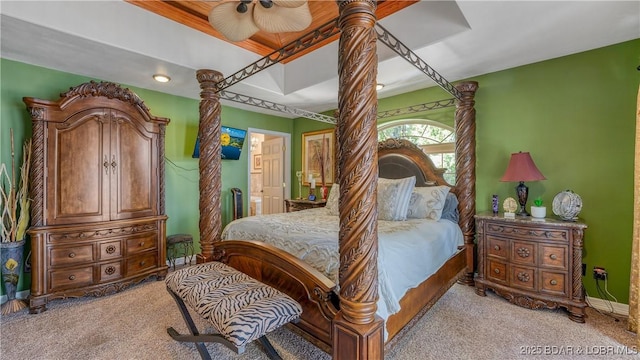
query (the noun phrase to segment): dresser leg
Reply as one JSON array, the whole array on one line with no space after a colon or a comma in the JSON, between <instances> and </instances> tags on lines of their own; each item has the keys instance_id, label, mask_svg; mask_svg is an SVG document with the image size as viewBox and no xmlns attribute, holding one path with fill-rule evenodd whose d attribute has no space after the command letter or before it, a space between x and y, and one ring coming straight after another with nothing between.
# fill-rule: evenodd
<instances>
[{"instance_id":1,"label":"dresser leg","mask_svg":"<svg viewBox=\"0 0 640 360\"><path fill-rule=\"evenodd\" d=\"M486 296L486 291L485 287L476 283L475 292L477 295L482 296Z\"/></svg>"},{"instance_id":2,"label":"dresser leg","mask_svg":"<svg viewBox=\"0 0 640 360\"><path fill-rule=\"evenodd\" d=\"M568 315L569 319L575 322L580 323L585 323L585 319L584 308L573 308L573 307L568 309L569 313Z\"/></svg>"}]
</instances>

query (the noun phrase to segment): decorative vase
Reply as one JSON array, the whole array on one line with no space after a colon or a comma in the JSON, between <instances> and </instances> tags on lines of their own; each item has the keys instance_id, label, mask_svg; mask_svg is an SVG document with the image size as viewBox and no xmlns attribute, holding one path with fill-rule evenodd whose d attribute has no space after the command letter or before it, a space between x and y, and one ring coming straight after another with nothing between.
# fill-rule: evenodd
<instances>
[{"instance_id":1,"label":"decorative vase","mask_svg":"<svg viewBox=\"0 0 640 360\"><path fill-rule=\"evenodd\" d=\"M326 200L328 196L328 187L324 186L322 186L321 189L322 200Z\"/></svg>"},{"instance_id":2,"label":"decorative vase","mask_svg":"<svg viewBox=\"0 0 640 360\"><path fill-rule=\"evenodd\" d=\"M16 298L17 285L22 271L23 258L25 241L24 240L13 242L0 242L0 261L2 281L4 285L5 293L8 299L1 307L1 314L4 315L15 312L27 307L26 303L22 300Z\"/></svg>"},{"instance_id":3,"label":"decorative vase","mask_svg":"<svg viewBox=\"0 0 640 360\"><path fill-rule=\"evenodd\" d=\"M530 211L531 209L531 216L534 218L542 219L545 218L546 214L546 207L542 206L531 206Z\"/></svg>"}]
</instances>

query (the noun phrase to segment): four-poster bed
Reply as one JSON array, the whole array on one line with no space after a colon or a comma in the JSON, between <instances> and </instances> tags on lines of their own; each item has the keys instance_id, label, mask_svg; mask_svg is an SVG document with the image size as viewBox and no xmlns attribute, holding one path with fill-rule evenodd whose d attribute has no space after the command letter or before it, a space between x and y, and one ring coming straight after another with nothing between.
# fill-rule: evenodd
<instances>
[{"instance_id":1,"label":"four-poster bed","mask_svg":"<svg viewBox=\"0 0 640 360\"><path fill-rule=\"evenodd\" d=\"M198 262L220 260L247 274L288 294L302 304L304 312L297 326L323 348L330 349L334 358L363 359L383 358L384 352L384 321L375 314L378 297L378 264L377 187L380 161L381 174L391 178L406 177L397 170L410 171L423 181L446 184L442 176L423 153L397 142L378 144L376 127L377 101L375 86L377 69L376 38L393 45L393 49L401 55L411 52L385 32L375 34L375 2L367 0L339 1L339 68L338 117L336 126L339 197L339 293L335 288L335 284L319 272L291 254L262 242L250 241L221 241L220 184L221 174L220 143L220 97L225 81L221 73L211 70L198 70L197 76L201 89L199 136L201 140L200 175L200 229L202 253L198 257ZM388 339L393 339L405 326L418 318L458 279L468 284L473 282L475 190L475 114L473 97L477 88L477 82L465 82L454 87L422 62L414 57L410 61L456 97L456 183L452 191L458 196L459 223L465 245L433 275L409 292L400 300L401 310L387 319Z\"/></svg>"}]
</instances>

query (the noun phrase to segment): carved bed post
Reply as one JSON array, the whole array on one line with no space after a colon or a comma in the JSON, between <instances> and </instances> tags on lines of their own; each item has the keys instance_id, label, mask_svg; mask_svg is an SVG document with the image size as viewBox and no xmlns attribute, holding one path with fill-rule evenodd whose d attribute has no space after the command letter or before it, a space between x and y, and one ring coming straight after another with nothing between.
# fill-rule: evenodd
<instances>
[{"instance_id":1,"label":"carved bed post","mask_svg":"<svg viewBox=\"0 0 640 360\"><path fill-rule=\"evenodd\" d=\"M468 81L455 86L462 94L462 98L457 101L456 106L455 119L456 141L455 147L456 155L456 187L460 203L465 205L460 211L460 219L459 223L463 232L466 251L467 270L461 282L468 285L474 285L474 259L475 247L474 243L475 231L475 201L476 193L475 186L476 180L475 167L476 159L475 124L476 116L474 95L478 88L478 83L474 81Z\"/></svg>"},{"instance_id":2,"label":"carved bed post","mask_svg":"<svg viewBox=\"0 0 640 360\"><path fill-rule=\"evenodd\" d=\"M341 31L339 46L339 86L338 101L339 117L337 122L340 199L339 205L340 219L339 244L340 266L339 272L341 309L333 322L333 359L382 359L384 355L384 321L376 315L376 304L378 297L377 259L378 255L377 212L377 178L378 174L377 153L377 98L375 87L377 72L376 35L374 30L376 2L372 0L339 0L339 24Z\"/></svg>"},{"instance_id":3,"label":"carved bed post","mask_svg":"<svg viewBox=\"0 0 640 360\"><path fill-rule=\"evenodd\" d=\"M220 141L221 127L221 106L216 84L224 79L222 73L212 70L203 69L197 71L196 76L202 90L200 94L201 98L199 109L200 114L199 125L200 150L199 167L199 189L200 193L199 204L200 217L199 222L201 253L197 255L197 264L214 260L214 243L220 239L222 229L221 212L221 145Z\"/></svg>"}]
</instances>

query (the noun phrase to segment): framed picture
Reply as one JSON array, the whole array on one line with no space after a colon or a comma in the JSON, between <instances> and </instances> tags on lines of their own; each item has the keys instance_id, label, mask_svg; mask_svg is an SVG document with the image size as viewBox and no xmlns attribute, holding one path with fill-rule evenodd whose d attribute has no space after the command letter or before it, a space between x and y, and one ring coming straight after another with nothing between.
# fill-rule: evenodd
<instances>
[{"instance_id":1,"label":"framed picture","mask_svg":"<svg viewBox=\"0 0 640 360\"><path fill-rule=\"evenodd\" d=\"M302 167L304 184L308 186L313 178L317 187L322 186L322 174L324 171L324 181L327 186L333 184L335 176L334 174L335 166L335 143L334 128L329 129L304 133L302 135Z\"/></svg>"},{"instance_id":2,"label":"framed picture","mask_svg":"<svg viewBox=\"0 0 640 360\"><path fill-rule=\"evenodd\" d=\"M261 158L261 154L254 154L253 157L253 169L256 170L261 170L262 168Z\"/></svg>"}]
</instances>

